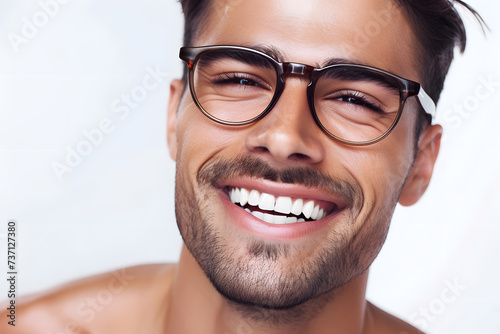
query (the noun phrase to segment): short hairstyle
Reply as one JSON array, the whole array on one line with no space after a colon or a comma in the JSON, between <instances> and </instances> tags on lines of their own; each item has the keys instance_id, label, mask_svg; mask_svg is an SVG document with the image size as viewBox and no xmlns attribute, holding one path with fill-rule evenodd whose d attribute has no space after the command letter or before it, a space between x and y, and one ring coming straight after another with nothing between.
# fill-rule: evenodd
<instances>
[{"instance_id":1,"label":"short hairstyle","mask_svg":"<svg viewBox=\"0 0 500 334\"><path fill-rule=\"evenodd\" d=\"M444 81L454 56L454 50L457 45L463 54L466 46L466 34L464 24L454 5L459 4L475 16L484 29L485 24L482 18L471 6L460 0L392 0L401 7L420 45L417 55L419 72L422 76L422 85L435 103L437 103L444 85ZM211 0L180 0L185 19L184 34L184 46L190 46L206 17L209 5ZM186 68L184 78L186 80Z\"/></svg>"}]
</instances>

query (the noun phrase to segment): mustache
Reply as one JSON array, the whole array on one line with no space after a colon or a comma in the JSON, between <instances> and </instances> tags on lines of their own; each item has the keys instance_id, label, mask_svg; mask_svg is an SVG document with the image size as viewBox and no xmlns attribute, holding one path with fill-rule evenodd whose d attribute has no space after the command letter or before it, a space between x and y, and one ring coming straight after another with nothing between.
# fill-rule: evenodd
<instances>
[{"instance_id":1,"label":"mustache","mask_svg":"<svg viewBox=\"0 0 500 334\"><path fill-rule=\"evenodd\" d=\"M358 183L354 181L349 181L333 177L326 174L320 170L306 167L293 167L281 169L276 169L266 162L258 158L246 156L230 160L222 158L207 161L199 170L197 174L197 180L199 184L217 186L222 180L238 177L260 178L271 181L300 185L311 188L317 188L328 193L332 193L341 196L345 199L349 206L363 203L363 193Z\"/></svg>"}]
</instances>

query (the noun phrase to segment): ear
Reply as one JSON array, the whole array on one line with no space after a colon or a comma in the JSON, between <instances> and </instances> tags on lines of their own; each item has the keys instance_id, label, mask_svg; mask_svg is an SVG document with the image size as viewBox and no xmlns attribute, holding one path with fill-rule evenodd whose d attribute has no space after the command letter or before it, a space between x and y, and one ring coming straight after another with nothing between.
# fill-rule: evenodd
<instances>
[{"instance_id":1,"label":"ear","mask_svg":"<svg viewBox=\"0 0 500 334\"><path fill-rule=\"evenodd\" d=\"M183 84L181 80L176 79L171 82L170 86L170 90L169 101L167 111L167 140L169 151L171 157L175 162L177 151L177 139L176 128L177 114L178 108L182 94L183 90Z\"/></svg>"},{"instance_id":2,"label":"ear","mask_svg":"<svg viewBox=\"0 0 500 334\"><path fill-rule=\"evenodd\" d=\"M436 160L439 152L442 133L443 129L440 125L431 125L424 130L419 139L417 156L413 167L407 179L399 198L399 203L404 206L410 206L416 203L424 193L430 182Z\"/></svg>"}]
</instances>

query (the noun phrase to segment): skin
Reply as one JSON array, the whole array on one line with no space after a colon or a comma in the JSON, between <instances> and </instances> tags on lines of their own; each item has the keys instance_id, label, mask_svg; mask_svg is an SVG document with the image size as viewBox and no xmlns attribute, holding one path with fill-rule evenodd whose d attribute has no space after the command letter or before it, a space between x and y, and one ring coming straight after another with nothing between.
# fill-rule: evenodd
<instances>
[{"instance_id":1,"label":"skin","mask_svg":"<svg viewBox=\"0 0 500 334\"><path fill-rule=\"evenodd\" d=\"M185 240L179 263L175 265L152 265L127 269L127 282L108 304L93 306L96 315L92 319L74 311L108 288L115 275L107 274L75 282L47 295L32 297L18 304L19 325L14 331L1 322L0 331L8 333L68 332L76 333L118 332L125 333L368 333L421 333L412 327L380 310L365 300L368 269L383 244L395 204L411 205L418 201L428 186L439 149L442 128L438 125L425 127L415 146L416 100L409 99L397 128L381 142L363 147L353 147L338 143L319 130L310 113L305 94L306 80L287 77L285 90L272 112L254 125L242 127L221 126L206 118L197 108L179 80L172 81L168 111L168 143L171 156L177 163L176 211L180 230ZM196 38L194 45L268 45L280 50L284 60L319 66L327 59L337 57L380 68L417 82L421 81L414 56L415 39L407 22L396 6L387 7L386 1L366 0L353 2L316 0L307 2L284 0L252 0L212 6L202 32ZM270 238L244 230L232 221L240 214L227 211L219 188L198 181L200 170L218 159L232 161L242 156L257 159L278 171L294 166L305 170L310 169L357 186L361 202L347 204L340 214L319 230L297 238ZM208 226L226 246L222 250L237 278L249 283L247 289L258 297L262 291L276 292L280 277L290 277L297 274L293 269L302 266L307 273L311 269L308 261L324 253L338 234L355 244L368 246L356 248L357 265L351 263L340 288L332 284L304 303L281 311L242 306L229 301L216 290L205 274L191 230L201 231L202 226ZM299 184L285 185L280 182L236 176L223 182L231 185L254 184L257 189L271 189L284 194L305 192L307 187ZM289 256L279 256L273 261L260 258L249 261L248 245L253 241L290 247ZM367 43L354 43L366 24L373 21L371 14L389 8L391 24L383 26L381 32L370 37ZM251 270L247 273L232 265L242 261ZM76 324L79 330L64 329L69 324ZM325 189L312 189L323 194Z\"/></svg>"}]
</instances>

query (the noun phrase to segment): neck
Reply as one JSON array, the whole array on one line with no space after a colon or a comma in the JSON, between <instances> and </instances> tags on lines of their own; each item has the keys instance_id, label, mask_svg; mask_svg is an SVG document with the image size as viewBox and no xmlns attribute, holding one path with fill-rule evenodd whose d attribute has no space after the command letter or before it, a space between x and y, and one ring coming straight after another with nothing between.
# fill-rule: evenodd
<instances>
[{"instance_id":1,"label":"neck","mask_svg":"<svg viewBox=\"0 0 500 334\"><path fill-rule=\"evenodd\" d=\"M367 272L345 285L342 289L317 297L291 309L283 310L272 310L236 304L227 300L217 292L187 248L183 246L179 263L175 274L167 319L165 333L262 333L313 333L317 334L326 333L363 333L363 325L365 321L366 305L365 294L368 274Z\"/></svg>"}]
</instances>

